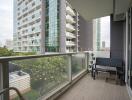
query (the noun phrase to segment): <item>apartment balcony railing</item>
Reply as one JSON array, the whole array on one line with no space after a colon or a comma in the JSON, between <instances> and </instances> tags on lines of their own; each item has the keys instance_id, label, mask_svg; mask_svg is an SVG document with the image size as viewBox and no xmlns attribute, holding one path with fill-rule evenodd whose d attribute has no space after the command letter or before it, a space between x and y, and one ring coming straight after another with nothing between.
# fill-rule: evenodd
<instances>
[{"instance_id":1,"label":"apartment balcony railing","mask_svg":"<svg viewBox=\"0 0 132 100\"><path fill-rule=\"evenodd\" d=\"M29 41L28 45L29 47L33 47L36 46L34 47L39 46L41 45L38 43L30 43Z\"/></svg>"},{"instance_id":2,"label":"apartment balcony railing","mask_svg":"<svg viewBox=\"0 0 132 100\"><path fill-rule=\"evenodd\" d=\"M73 19L70 15L67 15L66 17L66 21L69 23L75 23L74 17Z\"/></svg>"},{"instance_id":3,"label":"apartment balcony railing","mask_svg":"<svg viewBox=\"0 0 132 100\"><path fill-rule=\"evenodd\" d=\"M74 26L70 24L66 24L66 29L68 32L72 32L75 31L75 27Z\"/></svg>"},{"instance_id":4,"label":"apartment balcony railing","mask_svg":"<svg viewBox=\"0 0 132 100\"><path fill-rule=\"evenodd\" d=\"M67 54L68 53L71 53L75 51L72 49L66 49Z\"/></svg>"},{"instance_id":5,"label":"apartment balcony railing","mask_svg":"<svg viewBox=\"0 0 132 100\"><path fill-rule=\"evenodd\" d=\"M72 39L72 38L76 38L76 37L73 33L67 32L66 33L66 37Z\"/></svg>"},{"instance_id":6,"label":"apartment balcony railing","mask_svg":"<svg viewBox=\"0 0 132 100\"><path fill-rule=\"evenodd\" d=\"M67 15L68 14L72 15L70 16L75 16L75 14L73 10L68 6L66 8Z\"/></svg>"},{"instance_id":7,"label":"apartment balcony railing","mask_svg":"<svg viewBox=\"0 0 132 100\"><path fill-rule=\"evenodd\" d=\"M74 42L70 41L66 41L66 45L69 46L75 46L76 44Z\"/></svg>"},{"instance_id":8,"label":"apartment balcony railing","mask_svg":"<svg viewBox=\"0 0 132 100\"><path fill-rule=\"evenodd\" d=\"M65 87L69 85L78 77L79 77L87 71L88 61L88 53L86 52L84 53L76 53L60 54L56 54L40 55L36 56L16 57L6 57L0 58L0 90L11 87L14 87L18 89L23 95L25 99L26 100L35 100L39 99L39 100L48 98L52 96L56 93L63 89ZM13 91L9 91L11 92L6 92L6 93L0 96L0 99L3 100L9 100L9 98L13 100L15 100L18 98L16 93Z\"/></svg>"}]
</instances>

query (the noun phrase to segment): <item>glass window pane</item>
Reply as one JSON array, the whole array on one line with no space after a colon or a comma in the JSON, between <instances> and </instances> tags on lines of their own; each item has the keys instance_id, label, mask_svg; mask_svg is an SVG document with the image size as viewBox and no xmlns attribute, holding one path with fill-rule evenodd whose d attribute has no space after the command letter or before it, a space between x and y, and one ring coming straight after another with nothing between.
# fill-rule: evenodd
<instances>
[{"instance_id":1,"label":"glass window pane","mask_svg":"<svg viewBox=\"0 0 132 100\"><path fill-rule=\"evenodd\" d=\"M26 100L38 100L36 99L42 100L43 96L44 96L48 93L51 92L58 87L59 87L62 85L67 83L69 79L68 78L68 56L56 56L52 57L48 57L33 59L22 60L18 60L10 62L10 68L9 79L10 87L15 87L19 89L19 90L24 96ZM15 92L14 91L10 91L10 98L13 98L13 100L18 100L18 98Z\"/></svg>"},{"instance_id":2,"label":"glass window pane","mask_svg":"<svg viewBox=\"0 0 132 100\"><path fill-rule=\"evenodd\" d=\"M72 55L72 77L76 76L78 73L86 69L85 60L85 54L79 53L81 54L76 54Z\"/></svg>"}]
</instances>

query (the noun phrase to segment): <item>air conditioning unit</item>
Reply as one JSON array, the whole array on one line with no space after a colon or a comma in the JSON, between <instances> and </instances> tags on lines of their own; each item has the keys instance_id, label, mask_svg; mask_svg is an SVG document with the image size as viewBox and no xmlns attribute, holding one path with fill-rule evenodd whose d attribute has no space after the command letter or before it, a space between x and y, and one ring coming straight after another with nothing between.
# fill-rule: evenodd
<instances>
[{"instance_id":1,"label":"air conditioning unit","mask_svg":"<svg viewBox=\"0 0 132 100\"><path fill-rule=\"evenodd\" d=\"M120 21L125 20L126 16L126 12L130 6L131 2L132 4L131 0L113 0L113 11L114 15L113 18L114 16L114 21Z\"/></svg>"},{"instance_id":2,"label":"air conditioning unit","mask_svg":"<svg viewBox=\"0 0 132 100\"><path fill-rule=\"evenodd\" d=\"M126 14L124 13L120 13L118 14L114 14L114 21L121 21L125 20L126 16Z\"/></svg>"}]
</instances>

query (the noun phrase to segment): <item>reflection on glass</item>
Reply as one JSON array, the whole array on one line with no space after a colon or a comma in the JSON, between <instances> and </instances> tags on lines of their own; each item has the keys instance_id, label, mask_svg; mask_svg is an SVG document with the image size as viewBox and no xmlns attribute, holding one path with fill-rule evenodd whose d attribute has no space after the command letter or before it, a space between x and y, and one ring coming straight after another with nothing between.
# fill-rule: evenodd
<instances>
[{"instance_id":1,"label":"reflection on glass","mask_svg":"<svg viewBox=\"0 0 132 100\"><path fill-rule=\"evenodd\" d=\"M78 54L72 55L72 75L73 77L83 70L85 69L85 54L79 53L81 54Z\"/></svg>"},{"instance_id":2,"label":"reflection on glass","mask_svg":"<svg viewBox=\"0 0 132 100\"><path fill-rule=\"evenodd\" d=\"M52 57L47 57L34 59L20 60L10 62L9 67L10 71L9 76L10 87L14 87L18 88L20 92L24 95L25 99L30 100L42 100L43 96L50 92L54 89L67 82L68 80L68 56L56 56ZM19 100L15 92L14 91L10 91L10 98L12 98L14 100Z\"/></svg>"}]
</instances>

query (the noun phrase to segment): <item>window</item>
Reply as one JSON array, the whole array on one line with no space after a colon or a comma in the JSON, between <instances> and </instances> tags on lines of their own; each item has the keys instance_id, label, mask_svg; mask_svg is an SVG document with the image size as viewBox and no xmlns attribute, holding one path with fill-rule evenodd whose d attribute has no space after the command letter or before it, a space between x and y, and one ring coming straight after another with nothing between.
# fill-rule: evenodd
<instances>
[{"instance_id":1,"label":"window","mask_svg":"<svg viewBox=\"0 0 132 100\"><path fill-rule=\"evenodd\" d=\"M33 32L35 29L35 27L33 27L32 30Z\"/></svg>"},{"instance_id":2,"label":"window","mask_svg":"<svg viewBox=\"0 0 132 100\"><path fill-rule=\"evenodd\" d=\"M36 18L35 17L35 15L32 15L32 19Z\"/></svg>"},{"instance_id":3,"label":"window","mask_svg":"<svg viewBox=\"0 0 132 100\"><path fill-rule=\"evenodd\" d=\"M94 42L93 40L94 46L94 51L97 51L98 52L97 55L106 57L110 57L110 16L105 16L107 17L102 17L94 20L93 23L94 21L94 28L95 32L94 30L94 36L93 38Z\"/></svg>"},{"instance_id":4,"label":"window","mask_svg":"<svg viewBox=\"0 0 132 100\"><path fill-rule=\"evenodd\" d=\"M35 6L35 2L33 2L32 5L32 7Z\"/></svg>"}]
</instances>

